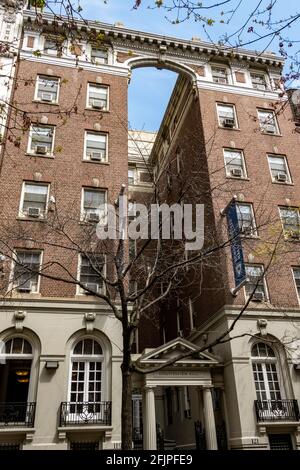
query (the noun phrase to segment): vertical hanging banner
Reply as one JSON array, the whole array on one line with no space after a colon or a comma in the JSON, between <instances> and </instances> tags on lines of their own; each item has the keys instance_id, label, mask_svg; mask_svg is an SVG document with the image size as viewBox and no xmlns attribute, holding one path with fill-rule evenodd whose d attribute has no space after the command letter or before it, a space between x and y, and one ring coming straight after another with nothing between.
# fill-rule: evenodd
<instances>
[{"instance_id":1,"label":"vertical hanging banner","mask_svg":"<svg viewBox=\"0 0 300 470\"><path fill-rule=\"evenodd\" d=\"M227 219L228 229L229 236L231 240L231 250L233 266L235 281L235 287L232 291L233 295L245 284L246 280L246 273L241 239L240 235L240 231L237 212L237 208L235 198L230 203L225 210L226 215Z\"/></svg>"}]
</instances>

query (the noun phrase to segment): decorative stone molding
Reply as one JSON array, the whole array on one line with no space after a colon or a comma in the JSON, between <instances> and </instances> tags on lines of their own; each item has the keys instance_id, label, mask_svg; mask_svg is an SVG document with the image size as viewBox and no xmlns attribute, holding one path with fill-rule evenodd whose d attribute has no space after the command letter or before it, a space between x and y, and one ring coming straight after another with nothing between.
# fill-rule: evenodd
<instances>
[{"instance_id":1,"label":"decorative stone molding","mask_svg":"<svg viewBox=\"0 0 300 470\"><path fill-rule=\"evenodd\" d=\"M92 332L94 328L94 324L96 317L96 313L94 312L86 312L84 315L84 317L86 325L86 331L88 332Z\"/></svg>"},{"instance_id":2,"label":"decorative stone molding","mask_svg":"<svg viewBox=\"0 0 300 470\"><path fill-rule=\"evenodd\" d=\"M268 321L265 319L258 319L257 322L257 326L262 336L266 336L267 334L267 329Z\"/></svg>"},{"instance_id":3,"label":"decorative stone molding","mask_svg":"<svg viewBox=\"0 0 300 470\"><path fill-rule=\"evenodd\" d=\"M26 313L27 312L19 310L21 311L16 311L14 314L15 328L17 332L22 332L23 330L23 323L26 316Z\"/></svg>"}]
</instances>

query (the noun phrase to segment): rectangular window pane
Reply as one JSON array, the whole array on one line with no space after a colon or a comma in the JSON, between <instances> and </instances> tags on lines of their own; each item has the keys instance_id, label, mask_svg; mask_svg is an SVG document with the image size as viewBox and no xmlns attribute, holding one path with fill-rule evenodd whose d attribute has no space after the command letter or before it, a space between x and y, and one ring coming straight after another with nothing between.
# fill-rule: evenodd
<instances>
[{"instance_id":1,"label":"rectangular window pane","mask_svg":"<svg viewBox=\"0 0 300 470\"><path fill-rule=\"evenodd\" d=\"M219 124L223 127L231 128L235 128L236 126L236 122L234 108L232 105L229 105L217 104L217 108L218 114Z\"/></svg>"},{"instance_id":2,"label":"rectangular window pane","mask_svg":"<svg viewBox=\"0 0 300 470\"><path fill-rule=\"evenodd\" d=\"M35 252L27 251L17 251L16 255L16 259L14 267L13 280L13 286L18 290L24 292L37 292L38 282L38 273L40 266L40 261L41 253L34 251Z\"/></svg>"},{"instance_id":3,"label":"rectangular window pane","mask_svg":"<svg viewBox=\"0 0 300 470\"><path fill-rule=\"evenodd\" d=\"M261 130L262 130L267 133L272 134L276 134L278 133L275 116L273 111L267 111L259 110L258 113L259 121Z\"/></svg>"},{"instance_id":4,"label":"rectangular window pane","mask_svg":"<svg viewBox=\"0 0 300 470\"><path fill-rule=\"evenodd\" d=\"M106 216L106 195L105 191L94 190L84 189L84 199L83 203L84 213L84 217L89 221L98 222L102 221L104 224Z\"/></svg>"},{"instance_id":5,"label":"rectangular window pane","mask_svg":"<svg viewBox=\"0 0 300 470\"><path fill-rule=\"evenodd\" d=\"M270 156L269 154L268 159L269 163L272 177L273 180L278 181L285 182L289 182L290 180L285 157L277 156Z\"/></svg>"},{"instance_id":6,"label":"rectangular window pane","mask_svg":"<svg viewBox=\"0 0 300 470\"><path fill-rule=\"evenodd\" d=\"M266 80L264 74L259 74L251 73L251 79L253 87L253 88L262 90L266 90L267 86Z\"/></svg>"},{"instance_id":7,"label":"rectangular window pane","mask_svg":"<svg viewBox=\"0 0 300 470\"><path fill-rule=\"evenodd\" d=\"M37 98L43 101L48 102L56 102L57 100L58 86L58 79L46 77L47 76L39 76L38 79L38 87Z\"/></svg>"},{"instance_id":8,"label":"rectangular window pane","mask_svg":"<svg viewBox=\"0 0 300 470\"><path fill-rule=\"evenodd\" d=\"M236 205L237 209L237 213L240 231L248 235L254 234L254 222L253 217L252 208L250 204L245 204L237 203Z\"/></svg>"},{"instance_id":9,"label":"rectangular window pane","mask_svg":"<svg viewBox=\"0 0 300 470\"><path fill-rule=\"evenodd\" d=\"M39 185L35 184L25 183L24 187L24 191L22 212L29 216L37 217L44 216L46 210L48 191L48 185Z\"/></svg>"},{"instance_id":10,"label":"rectangular window pane","mask_svg":"<svg viewBox=\"0 0 300 470\"><path fill-rule=\"evenodd\" d=\"M238 151L225 149L224 151L224 155L226 168L226 174L230 176L241 177L245 177L245 171L242 152Z\"/></svg>"},{"instance_id":11,"label":"rectangular window pane","mask_svg":"<svg viewBox=\"0 0 300 470\"><path fill-rule=\"evenodd\" d=\"M284 231L286 235L292 238L299 238L300 229L299 220L299 213L298 209L294 208L289 209L285 208L280 208L280 214Z\"/></svg>"},{"instance_id":12,"label":"rectangular window pane","mask_svg":"<svg viewBox=\"0 0 300 470\"><path fill-rule=\"evenodd\" d=\"M86 157L87 157L92 160L99 161L103 161L107 160L107 137L105 134L101 134L91 133L88 132L86 135Z\"/></svg>"},{"instance_id":13,"label":"rectangular window pane","mask_svg":"<svg viewBox=\"0 0 300 470\"><path fill-rule=\"evenodd\" d=\"M97 85L93 85L89 84L88 106L93 108L98 109L106 110L108 107L108 88L103 86Z\"/></svg>"},{"instance_id":14,"label":"rectangular window pane","mask_svg":"<svg viewBox=\"0 0 300 470\"><path fill-rule=\"evenodd\" d=\"M49 126L50 127L42 126L32 126L31 133L31 139L30 148L31 152L42 155L47 154L49 155L52 151L53 139L54 128Z\"/></svg>"},{"instance_id":15,"label":"rectangular window pane","mask_svg":"<svg viewBox=\"0 0 300 470\"><path fill-rule=\"evenodd\" d=\"M257 294L257 298L260 299L261 294L264 297L260 300L264 300L265 297L266 299L266 295L265 288L263 278L263 268L262 266L250 265L246 265L246 270L247 282L245 286L247 296L251 295L254 291L254 298Z\"/></svg>"},{"instance_id":16,"label":"rectangular window pane","mask_svg":"<svg viewBox=\"0 0 300 470\"><path fill-rule=\"evenodd\" d=\"M212 67L212 77L214 82L217 83L228 83L228 78L227 71L225 68L219 67Z\"/></svg>"},{"instance_id":17,"label":"rectangular window pane","mask_svg":"<svg viewBox=\"0 0 300 470\"><path fill-rule=\"evenodd\" d=\"M90 291L94 292L98 292L103 286L103 281L99 273L104 273L104 267L105 261L103 256L95 256L91 255L90 257L83 255L81 256L80 277L80 282L86 286Z\"/></svg>"},{"instance_id":18,"label":"rectangular window pane","mask_svg":"<svg viewBox=\"0 0 300 470\"><path fill-rule=\"evenodd\" d=\"M91 61L96 64L98 63L101 64L107 64L108 62L108 51L106 50L105 49L92 47L91 57Z\"/></svg>"}]
</instances>

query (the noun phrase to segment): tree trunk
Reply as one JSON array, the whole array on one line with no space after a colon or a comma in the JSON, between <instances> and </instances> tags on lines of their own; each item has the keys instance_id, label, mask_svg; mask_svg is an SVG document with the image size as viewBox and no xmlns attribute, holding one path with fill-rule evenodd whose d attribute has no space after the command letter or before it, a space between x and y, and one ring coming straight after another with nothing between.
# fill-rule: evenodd
<instances>
[{"instance_id":1,"label":"tree trunk","mask_svg":"<svg viewBox=\"0 0 300 470\"><path fill-rule=\"evenodd\" d=\"M132 406L132 379L131 362L130 339L130 331L127 329L123 331L123 362L121 367L122 371L122 414L121 418L122 436L122 450L132 450Z\"/></svg>"}]
</instances>

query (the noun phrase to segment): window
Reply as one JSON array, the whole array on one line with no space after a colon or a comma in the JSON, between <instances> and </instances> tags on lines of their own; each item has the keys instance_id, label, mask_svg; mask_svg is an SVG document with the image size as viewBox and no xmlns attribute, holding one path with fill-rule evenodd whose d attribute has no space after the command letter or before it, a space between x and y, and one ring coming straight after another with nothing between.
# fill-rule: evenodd
<instances>
[{"instance_id":1,"label":"window","mask_svg":"<svg viewBox=\"0 0 300 470\"><path fill-rule=\"evenodd\" d=\"M73 442L73 440L70 444L70 450L75 451L98 451L99 449L99 441L79 441Z\"/></svg>"},{"instance_id":2,"label":"window","mask_svg":"<svg viewBox=\"0 0 300 470\"><path fill-rule=\"evenodd\" d=\"M226 173L227 176L238 178L245 178L246 176L246 171L243 153L242 151L230 149L224 149L224 154Z\"/></svg>"},{"instance_id":3,"label":"window","mask_svg":"<svg viewBox=\"0 0 300 470\"><path fill-rule=\"evenodd\" d=\"M38 76L37 79L37 84L36 95L35 99L38 100L51 103L57 103L58 99L58 95L59 79L45 76Z\"/></svg>"},{"instance_id":4,"label":"window","mask_svg":"<svg viewBox=\"0 0 300 470\"><path fill-rule=\"evenodd\" d=\"M28 152L31 153L42 156L49 156L53 154L54 138L54 126L47 126L33 125L30 130L29 143L29 147Z\"/></svg>"},{"instance_id":5,"label":"window","mask_svg":"<svg viewBox=\"0 0 300 470\"><path fill-rule=\"evenodd\" d=\"M213 82L217 83L226 84L228 83L228 76L227 69L223 67L214 67L214 66L211 68L212 72L212 76Z\"/></svg>"},{"instance_id":6,"label":"window","mask_svg":"<svg viewBox=\"0 0 300 470\"><path fill-rule=\"evenodd\" d=\"M299 239L300 232L299 211L297 208L289 208L281 207L279 208L280 212L280 215L283 227L284 233L287 238L295 239Z\"/></svg>"},{"instance_id":7,"label":"window","mask_svg":"<svg viewBox=\"0 0 300 470\"><path fill-rule=\"evenodd\" d=\"M135 183L135 177L136 173L135 168L129 168L128 171L128 185L134 185Z\"/></svg>"},{"instance_id":8,"label":"window","mask_svg":"<svg viewBox=\"0 0 300 470\"><path fill-rule=\"evenodd\" d=\"M108 105L109 101L108 98L108 94L109 88L106 86L99 85L93 84L88 84L88 101L87 106L94 109L100 109L106 111L108 110Z\"/></svg>"},{"instance_id":9,"label":"window","mask_svg":"<svg viewBox=\"0 0 300 470\"><path fill-rule=\"evenodd\" d=\"M31 293L37 293L39 288L39 273L41 262L41 252L39 251L20 250L16 251L14 264L12 286L13 288L20 292Z\"/></svg>"},{"instance_id":10,"label":"window","mask_svg":"<svg viewBox=\"0 0 300 470\"><path fill-rule=\"evenodd\" d=\"M253 88L260 90L266 90L267 88L267 84L265 74L261 73L250 73L252 84Z\"/></svg>"},{"instance_id":11,"label":"window","mask_svg":"<svg viewBox=\"0 0 300 470\"><path fill-rule=\"evenodd\" d=\"M46 54L53 55L57 56L58 48L57 42L53 39L49 38L45 38L44 47L44 51Z\"/></svg>"},{"instance_id":12,"label":"window","mask_svg":"<svg viewBox=\"0 0 300 470\"><path fill-rule=\"evenodd\" d=\"M92 47L91 54L91 62L97 65L98 64L108 64L108 50L103 48Z\"/></svg>"},{"instance_id":13,"label":"window","mask_svg":"<svg viewBox=\"0 0 300 470\"><path fill-rule=\"evenodd\" d=\"M298 266L297 268L293 268L293 274L295 283L298 296L299 300L300 298L300 269Z\"/></svg>"},{"instance_id":14,"label":"window","mask_svg":"<svg viewBox=\"0 0 300 470\"><path fill-rule=\"evenodd\" d=\"M80 288L80 293L85 293L83 294L89 295L103 291L104 285L102 280L101 275L105 276L105 257L102 255L90 255L89 257L85 255L81 255L80 260L80 274L79 279L81 284L83 284L86 288L86 290Z\"/></svg>"},{"instance_id":15,"label":"window","mask_svg":"<svg viewBox=\"0 0 300 470\"><path fill-rule=\"evenodd\" d=\"M235 108L233 105L217 104L217 108L219 124L221 127L230 128L237 128L237 122Z\"/></svg>"},{"instance_id":16,"label":"window","mask_svg":"<svg viewBox=\"0 0 300 470\"><path fill-rule=\"evenodd\" d=\"M279 131L276 119L275 114L273 111L263 110L258 110L258 116L259 120L260 128L264 133L271 134L279 134Z\"/></svg>"},{"instance_id":17,"label":"window","mask_svg":"<svg viewBox=\"0 0 300 470\"><path fill-rule=\"evenodd\" d=\"M85 156L84 158L93 161L98 162L102 162L107 161L107 135L99 133L91 132L86 132Z\"/></svg>"},{"instance_id":18,"label":"window","mask_svg":"<svg viewBox=\"0 0 300 470\"><path fill-rule=\"evenodd\" d=\"M136 240L132 239L129 239L129 258L131 262L136 256L137 254L137 244Z\"/></svg>"},{"instance_id":19,"label":"window","mask_svg":"<svg viewBox=\"0 0 300 470\"><path fill-rule=\"evenodd\" d=\"M275 182L290 183L291 179L287 163L286 158L287 157L283 156L268 155L268 160L271 173L272 179Z\"/></svg>"},{"instance_id":20,"label":"window","mask_svg":"<svg viewBox=\"0 0 300 470\"><path fill-rule=\"evenodd\" d=\"M22 217L26 216L32 218L45 218L47 211L48 200L49 184L39 184L26 182L23 184L22 199L21 197L20 216Z\"/></svg>"},{"instance_id":21,"label":"window","mask_svg":"<svg viewBox=\"0 0 300 470\"><path fill-rule=\"evenodd\" d=\"M246 294L247 298L252 295L252 301L261 301L266 300L267 296L264 278L264 273L263 266L259 265L245 265L246 271L247 282L245 286Z\"/></svg>"},{"instance_id":22,"label":"window","mask_svg":"<svg viewBox=\"0 0 300 470\"><path fill-rule=\"evenodd\" d=\"M106 223L106 191L100 190L83 188L83 207L82 220L99 223L98 222L103 224Z\"/></svg>"},{"instance_id":23,"label":"window","mask_svg":"<svg viewBox=\"0 0 300 470\"><path fill-rule=\"evenodd\" d=\"M257 400L264 402L268 400L277 401L281 401L281 395L278 375L277 370L277 360L273 349L265 343L258 343L253 346L251 353L252 359L252 365L255 385Z\"/></svg>"},{"instance_id":24,"label":"window","mask_svg":"<svg viewBox=\"0 0 300 470\"><path fill-rule=\"evenodd\" d=\"M104 376L103 366L104 358L102 347L96 340L89 338L85 338L77 343L74 348L71 357L71 374L70 378L68 399L69 403L68 413L66 413L66 422L80 422L87 423L89 420L92 424L96 419L99 423L104 417L105 407L101 406L102 405L104 386L103 382Z\"/></svg>"},{"instance_id":25,"label":"window","mask_svg":"<svg viewBox=\"0 0 300 470\"><path fill-rule=\"evenodd\" d=\"M240 232L244 235L248 236L255 235L256 235L256 229L254 216L252 204L242 203L236 203L237 214Z\"/></svg>"}]
</instances>

